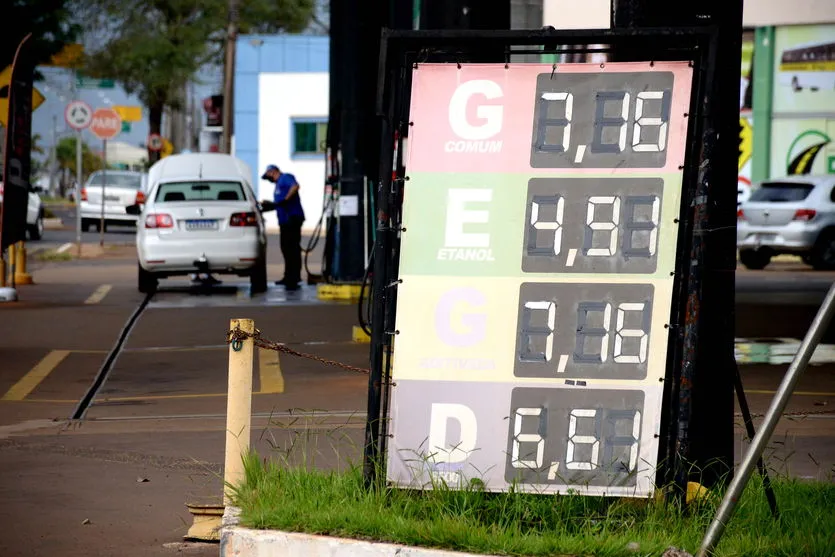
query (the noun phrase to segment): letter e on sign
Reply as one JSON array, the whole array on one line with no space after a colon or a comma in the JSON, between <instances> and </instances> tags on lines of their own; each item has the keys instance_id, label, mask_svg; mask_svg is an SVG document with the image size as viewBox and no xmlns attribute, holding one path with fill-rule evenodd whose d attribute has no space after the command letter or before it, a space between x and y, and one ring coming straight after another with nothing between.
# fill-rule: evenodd
<instances>
[{"instance_id":1,"label":"letter e on sign","mask_svg":"<svg viewBox=\"0 0 835 557\"><path fill-rule=\"evenodd\" d=\"M117 112L110 108L100 108L95 110L92 116L92 120L89 129L95 136L102 140L112 139L118 135L121 131L121 118Z\"/></svg>"}]
</instances>

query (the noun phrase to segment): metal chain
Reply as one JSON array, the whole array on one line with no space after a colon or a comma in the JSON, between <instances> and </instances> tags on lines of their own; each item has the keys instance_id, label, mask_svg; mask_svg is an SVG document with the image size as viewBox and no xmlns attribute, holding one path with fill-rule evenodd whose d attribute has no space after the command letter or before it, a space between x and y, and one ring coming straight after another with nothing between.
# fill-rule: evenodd
<instances>
[{"instance_id":1,"label":"metal chain","mask_svg":"<svg viewBox=\"0 0 835 557\"><path fill-rule=\"evenodd\" d=\"M227 343L230 344L240 343L245 340L252 339L254 346L270 350L281 352L290 355L318 362L322 364L335 367L349 371L365 374L369 374L369 369L350 365L311 354L298 351L289 347L285 344L271 341L262 338L260 330L256 329L254 333L248 333L238 327L227 332Z\"/></svg>"}]
</instances>

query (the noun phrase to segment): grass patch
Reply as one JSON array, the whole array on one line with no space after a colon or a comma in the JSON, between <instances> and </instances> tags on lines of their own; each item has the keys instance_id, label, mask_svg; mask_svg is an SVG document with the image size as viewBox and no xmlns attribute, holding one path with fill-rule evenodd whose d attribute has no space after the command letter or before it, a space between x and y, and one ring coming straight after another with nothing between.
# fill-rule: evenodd
<instances>
[{"instance_id":1,"label":"grass patch","mask_svg":"<svg viewBox=\"0 0 835 557\"><path fill-rule=\"evenodd\" d=\"M695 554L718 505L718 498L707 499L684 509L659 500L621 499L572 495L552 496L513 492L500 494L483 492L476 481L468 490L452 490L441 486L431 491L408 491L396 489L364 490L361 469L355 466L343 472L312 470L297 466L283 466L253 454L245 458L246 480L236 491L234 502L241 510L241 525L258 529L272 529L389 542L486 554L525 556L590 555L601 557L659 555L672 545ZM758 476L751 480L715 553L717 557L745 556L828 557L835 555L835 484L784 479L773 482L782 516L780 522L773 521Z\"/></svg>"},{"instance_id":2,"label":"grass patch","mask_svg":"<svg viewBox=\"0 0 835 557\"><path fill-rule=\"evenodd\" d=\"M46 251L41 251L34 254L35 258L40 261L47 261L51 262L56 261L68 261L73 259L73 257L69 250L60 253L55 250L44 250Z\"/></svg>"}]
</instances>

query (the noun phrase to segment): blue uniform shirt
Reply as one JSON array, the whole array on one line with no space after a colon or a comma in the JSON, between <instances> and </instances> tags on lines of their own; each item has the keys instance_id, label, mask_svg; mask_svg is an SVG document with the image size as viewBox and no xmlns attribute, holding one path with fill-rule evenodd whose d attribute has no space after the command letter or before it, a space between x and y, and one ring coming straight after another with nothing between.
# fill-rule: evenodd
<instances>
[{"instance_id":1,"label":"blue uniform shirt","mask_svg":"<svg viewBox=\"0 0 835 557\"><path fill-rule=\"evenodd\" d=\"M304 221L305 215L300 200L299 192L297 191L288 202L285 206L277 206L276 209L279 225L284 224L292 217L299 217ZM296 178L291 174L282 172L275 186L274 195L274 202L278 203L284 200L292 186L296 184Z\"/></svg>"}]
</instances>

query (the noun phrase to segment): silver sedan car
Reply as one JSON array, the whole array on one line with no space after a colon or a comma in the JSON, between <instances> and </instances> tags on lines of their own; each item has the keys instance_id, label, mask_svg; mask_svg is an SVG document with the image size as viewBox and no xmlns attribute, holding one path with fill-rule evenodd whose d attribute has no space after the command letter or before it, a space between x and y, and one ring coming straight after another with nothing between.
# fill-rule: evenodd
<instances>
[{"instance_id":1,"label":"silver sedan car","mask_svg":"<svg viewBox=\"0 0 835 557\"><path fill-rule=\"evenodd\" d=\"M762 269L769 264L773 256L784 254L798 255L808 264L817 269L835 269L835 175L817 176L799 175L765 181L753 189L749 198L739 206L737 224L737 244L740 261L748 269Z\"/></svg>"}]
</instances>

